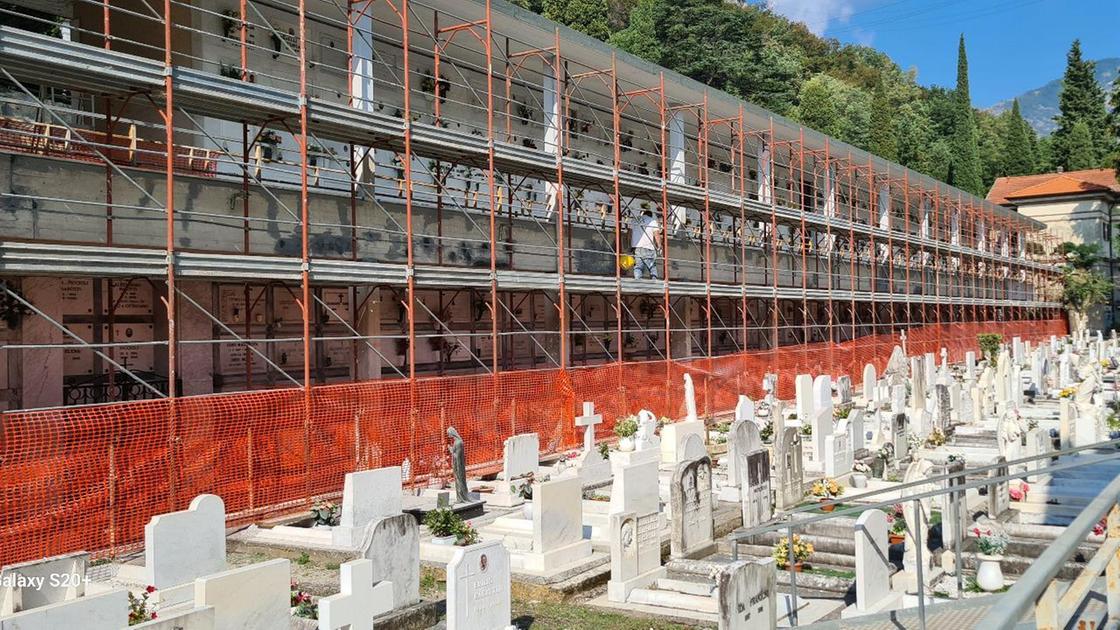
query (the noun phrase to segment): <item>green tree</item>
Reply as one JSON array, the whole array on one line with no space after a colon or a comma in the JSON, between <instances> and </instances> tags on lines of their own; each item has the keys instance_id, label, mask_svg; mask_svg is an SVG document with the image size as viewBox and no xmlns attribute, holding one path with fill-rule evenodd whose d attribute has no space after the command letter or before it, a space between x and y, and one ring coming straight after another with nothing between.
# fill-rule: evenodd
<instances>
[{"instance_id":1,"label":"green tree","mask_svg":"<svg viewBox=\"0 0 1120 630\"><path fill-rule=\"evenodd\" d=\"M984 191L988 190L996 178L1004 174L1004 141L1005 119L998 117L986 112L976 112L977 129L982 181Z\"/></svg>"},{"instance_id":2,"label":"green tree","mask_svg":"<svg viewBox=\"0 0 1120 630\"><path fill-rule=\"evenodd\" d=\"M1077 122L1071 130L1066 140L1067 144L1064 167L1069 171L1094 168L1098 166L1099 160L1093 143L1093 139L1088 124L1083 120Z\"/></svg>"},{"instance_id":3,"label":"green tree","mask_svg":"<svg viewBox=\"0 0 1120 630\"><path fill-rule=\"evenodd\" d=\"M1059 98L1059 115L1054 118L1058 126L1053 135L1053 155L1056 165L1068 170L1094 167L1101 164L1110 145L1107 128L1107 113L1103 91L1095 78L1095 62L1082 59L1080 41L1075 39L1067 56L1067 66L1062 81L1062 86ZM1084 132L1078 132L1080 137L1074 138L1075 128L1079 122L1083 122L1088 132L1088 145L1085 144ZM1087 156L1091 158L1087 167L1083 165ZM1076 153L1078 167L1073 165L1073 158Z\"/></svg>"},{"instance_id":4,"label":"green tree","mask_svg":"<svg viewBox=\"0 0 1120 630\"><path fill-rule=\"evenodd\" d=\"M610 8L606 0L543 0L541 14L546 18L559 22L593 37L606 41L610 35Z\"/></svg>"},{"instance_id":5,"label":"green tree","mask_svg":"<svg viewBox=\"0 0 1120 630\"><path fill-rule=\"evenodd\" d=\"M973 194L983 195L986 190L982 181L982 172L976 123L970 99L967 58L963 33L959 41L957 81L953 122L953 131L950 144L952 159L947 182Z\"/></svg>"},{"instance_id":6,"label":"green tree","mask_svg":"<svg viewBox=\"0 0 1120 630\"><path fill-rule=\"evenodd\" d=\"M893 120L894 108L889 97L884 81L880 80L876 86L872 98L870 117L870 126L868 132L868 150L881 157L894 161L899 161L898 138Z\"/></svg>"},{"instance_id":7,"label":"green tree","mask_svg":"<svg viewBox=\"0 0 1120 630\"><path fill-rule=\"evenodd\" d=\"M894 124L897 146L898 162L904 166L918 170L922 170L926 167L925 160L931 135L930 122L924 102L918 100L901 105L894 120Z\"/></svg>"},{"instance_id":8,"label":"green tree","mask_svg":"<svg viewBox=\"0 0 1120 630\"><path fill-rule=\"evenodd\" d=\"M1117 179L1120 180L1120 71L1114 80L1112 86L1111 102L1112 110L1110 114L1113 137L1113 166L1117 173Z\"/></svg>"},{"instance_id":9,"label":"green tree","mask_svg":"<svg viewBox=\"0 0 1120 630\"><path fill-rule=\"evenodd\" d=\"M835 79L823 74L818 74L803 84L799 96L799 103L792 115L807 126L822 133L835 137L840 135L841 124L837 103L839 95L833 88Z\"/></svg>"},{"instance_id":10,"label":"green tree","mask_svg":"<svg viewBox=\"0 0 1120 630\"><path fill-rule=\"evenodd\" d=\"M1099 245L1094 243L1086 244L1077 244L1070 242L1063 242L1057 249L1058 253L1064 256L1066 261L1062 268L1062 276L1063 288L1062 301L1066 306L1070 316L1071 330L1076 331L1084 330L1087 322L1088 312L1094 307L1105 302L1110 296L1113 284L1095 268L1101 260Z\"/></svg>"},{"instance_id":11,"label":"green tree","mask_svg":"<svg viewBox=\"0 0 1120 630\"><path fill-rule=\"evenodd\" d=\"M1004 121L1003 140L1002 144L1003 160L1002 175L1014 176L1031 174L1035 172L1036 164L1034 131L1021 115L1019 102L1015 98L1011 109Z\"/></svg>"},{"instance_id":12,"label":"green tree","mask_svg":"<svg viewBox=\"0 0 1120 630\"><path fill-rule=\"evenodd\" d=\"M639 0L638 4L631 10L627 27L613 34L610 39L611 44L649 61L656 63L660 63L662 52L661 42L657 33L657 10L662 3L661 0Z\"/></svg>"},{"instance_id":13,"label":"green tree","mask_svg":"<svg viewBox=\"0 0 1120 630\"><path fill-rule=\"evenodd\" d=\"M951 180L953 172L953 159L952 150L948 141L943 138L938 138L932 142L924 158L924 163L921 171L939 180L947 182Z\"/></svg>"}]
</instances>

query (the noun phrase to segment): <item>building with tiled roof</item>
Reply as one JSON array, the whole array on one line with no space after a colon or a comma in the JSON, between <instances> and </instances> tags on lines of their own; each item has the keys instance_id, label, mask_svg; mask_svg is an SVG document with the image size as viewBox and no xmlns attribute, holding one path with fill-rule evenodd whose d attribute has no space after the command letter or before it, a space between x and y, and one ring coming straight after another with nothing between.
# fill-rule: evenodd
<instances>
[{"instance_id":1,"label":"building with tiled roof","mask_svg":"<svg viewBox=\"0 0 1120 630\"><path fill-rule=\"evenodd\" d=\"M1120 220L1120 182L1114 169L1089 169L1022 176L997 178L987 196L988 201L1011 208L1024 215L1045 223L1052 234L1063 241L1097 244L1104 259L1100 270L1113 279L1114 293L1110 308L1103 308L1090 322L1091 326L1111 327L1117 320L1116 313L1120 298L1115 289L1120 253L1114 238L1114 224Z\"/></svg>"}]
</instances>

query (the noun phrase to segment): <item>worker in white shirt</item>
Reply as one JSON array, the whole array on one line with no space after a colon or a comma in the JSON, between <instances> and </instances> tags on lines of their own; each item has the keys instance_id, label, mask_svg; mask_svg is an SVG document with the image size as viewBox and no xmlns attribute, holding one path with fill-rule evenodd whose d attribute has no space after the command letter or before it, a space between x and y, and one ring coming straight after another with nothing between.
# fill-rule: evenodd
<instances>
[{"instance_id":1,"label":"worker in white shirt","mask_svg":"<svg viewBox=\"0 0 1120 630\"><path fill-rule=\"evenodd\" d=\"M633 269L634 279L642 279L647 276L652 279L658 279L656 260L658 239L660 235L660 225L658 221L650 210L644 210L631 226L631 245L635 263Z\"/></svg>"}]
</instances>

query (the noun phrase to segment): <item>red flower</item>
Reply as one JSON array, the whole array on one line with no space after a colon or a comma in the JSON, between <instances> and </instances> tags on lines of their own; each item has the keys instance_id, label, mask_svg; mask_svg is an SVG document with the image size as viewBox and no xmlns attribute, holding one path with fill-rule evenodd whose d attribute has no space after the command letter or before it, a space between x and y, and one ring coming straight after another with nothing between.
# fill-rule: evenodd
<instances>
[{"instance_id":1,"label":"red flower","mask_svg":"<svg viewBox=\"0 0 1120 630\"><path fill-rule=\"evenodd\" d=\"M158 589L152 585L148 585L145 590L149 594L154 592Z\"/></svg>"},{"instance_id":2,"label":"red flower","mask_svg":"<svg viewBox=\"0 0 1120 630\"><path fill-rule=\"evenodd\" d=\"M151 619L153 619L153 620L157 618L157 614L156 612L152 612L151 615Z\"/></svg>"}]
</instances>

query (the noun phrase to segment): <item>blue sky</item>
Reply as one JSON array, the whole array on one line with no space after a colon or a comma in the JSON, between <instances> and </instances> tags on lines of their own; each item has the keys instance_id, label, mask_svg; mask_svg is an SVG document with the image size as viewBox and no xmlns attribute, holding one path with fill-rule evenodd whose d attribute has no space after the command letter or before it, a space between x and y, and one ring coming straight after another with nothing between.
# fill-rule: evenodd
<instances>
[{"instance_id":1,"label":"blue sky","mask_svg":"<svg viewBox=\"0 0 1120 630\"><path fill-rule=\"evenodd\" d=\"M920 84L955 85L957 40L962 31L965 35L970 67L971 93L974 106L984 108L1060 77L1065 68L1065 56L1073 39L1080 38L1086 58L1120 57L1120 1L1116 0L764 0L774 11L806 24L813 32L844 41L869 45L888 53L903 69L916 68Z\"/></svg>"}]
</instances>

